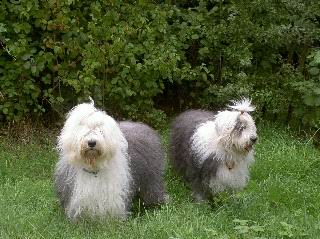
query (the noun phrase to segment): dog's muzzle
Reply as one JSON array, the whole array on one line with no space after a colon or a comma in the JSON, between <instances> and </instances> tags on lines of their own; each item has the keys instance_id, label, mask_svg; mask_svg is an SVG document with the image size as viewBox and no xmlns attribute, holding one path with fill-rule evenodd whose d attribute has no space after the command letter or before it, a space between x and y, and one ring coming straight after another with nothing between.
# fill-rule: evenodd
<instances>
[{"instance_id":1,"label":"dog's muzzle","mask_svg":"<svg viewBox=\"0 0 320 239\"><path fill-rule=\"evenodd\" d=\"M88 143L88 145L90 149L94 149L96 145L96 141L94 140L89 140Z\"/></svg>"},{"instance_id":2,"label":"dog's muzzle","mask_svg":"<svg viewBox=\"0 0 320 239\"><path fill-rule=\"evenodd\" d=\"M89 165L91 168L95 168L96 166L96 162L99 157L101 154L101 152L97 146L97 141L92 139L90 140L88 140L86 144L84 146L83 151L82 153L85 159L85 163Z\"/></svg>"}]
</instances>

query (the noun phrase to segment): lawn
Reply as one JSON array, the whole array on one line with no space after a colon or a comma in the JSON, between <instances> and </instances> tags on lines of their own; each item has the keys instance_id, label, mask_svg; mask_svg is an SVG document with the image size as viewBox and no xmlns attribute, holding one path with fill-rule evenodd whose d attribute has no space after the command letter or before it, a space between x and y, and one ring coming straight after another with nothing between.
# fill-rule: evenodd
<instances>
[{"instance_id":1,"label":"lawn","mask_svg":"<svg viewBox=\"0 0 320 239\"><path fill-rule=\"evenodd\" d=\"M65 217L59 205L53 189L52 176L57 157L54 147L54 137L50 134L41 134L37 133L26 140L22 137L16 141L3 134L0 138L0 238L153 238L307 238L320 238L320 152L312 146L308 137L298 137L297 134L285 128L264 122L258 125L259 141L256 147L256 161L251 171L251 181L244 191L234 194L222 194L210 203L202 204L193 203L190 197L190 191L168 166L166 173L166 185L171 198L170 203L158 209L142 210L137 202L131 217L126 221L122 222L109 220L103 221L84 221L76 223L69 222ZM165 145L167 140L167 130L163 130L162 134Z\"/></svg>"}]
</instances>

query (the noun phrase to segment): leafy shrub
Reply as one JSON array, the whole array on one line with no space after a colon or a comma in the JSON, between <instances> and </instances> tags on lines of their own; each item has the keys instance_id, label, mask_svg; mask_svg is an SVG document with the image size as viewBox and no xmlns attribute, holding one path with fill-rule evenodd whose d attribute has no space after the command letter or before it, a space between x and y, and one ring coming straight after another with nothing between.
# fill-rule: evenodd
<instances>
[{"instance_id":1,"label":"leafy shrub","mask_svg":"<svg viewBox=\"0 0 320 239\"><path fill-rule=\"evenodd\" d=\"M29 0L13 1L5 0L0 3L0 39L1 43L0 60L0 111L7 119L16 121L31 115L46 115L50 112L60 116L73 105L92 96L98 105L119 118L129 118L147 121L157 125L162 124L166 117L164 111L169 112L191 107L215 108L224 105L228 100L244 96L250 96L258 107L260 115L275 117L282 120L295 121L309 127L319 127L320 105L320 64L319 39L320 3L316 1L291 0L278 2L273 1L249 0L234 1L224 0L198 1L137 1L103 1L53 0L47 1Z\"/></svg>"}]
</instances>

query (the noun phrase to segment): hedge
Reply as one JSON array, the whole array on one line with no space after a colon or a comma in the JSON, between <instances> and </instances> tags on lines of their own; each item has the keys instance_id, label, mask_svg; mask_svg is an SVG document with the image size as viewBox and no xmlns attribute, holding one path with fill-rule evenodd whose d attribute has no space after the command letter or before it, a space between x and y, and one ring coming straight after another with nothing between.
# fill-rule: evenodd
<instances>
[{"instance_id":1,"label":"hedge","mask_svg":"<svg viewBox=\"0 0 320 239\"><path fill-rule=\"evenodd\" d=\"M18 121L27 117L56 115L60 117L73 105L93 97L99 107L120 118L130 118L160 124L170 113L193 107L214 109L226 104L229 100L245 96L250 97L257 106L259 115L263 117L273 117L280 120L292 121L307 127L320 127L320 1L290 0L275 1L271 0L251 0L171 1L124 1L50 0L46 1L30 0L2 0L0 4L0 111L7 121Z\"/></svg>"}]
</instances>

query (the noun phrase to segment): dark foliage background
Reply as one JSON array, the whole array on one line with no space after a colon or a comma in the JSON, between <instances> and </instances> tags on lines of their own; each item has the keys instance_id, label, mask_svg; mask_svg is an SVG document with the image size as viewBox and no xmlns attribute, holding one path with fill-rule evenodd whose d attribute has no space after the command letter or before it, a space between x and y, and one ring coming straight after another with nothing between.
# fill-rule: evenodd
<instances>
[{"instance_id":1,"label":"dark foliage background","mask_svg":"<svg viewBox=\"0 0 320 239\"><path fill-rule=\"evenodd\" d=\"M47 120L58 119L75 104L87 100L89 95L95 99L96 104L116 117L136 119L156 125L163 123L167 115L192 107L215 109L240 96L249 96L257 107L259 116L293 123L300 126L318 128L320 124L320 2L316 0L237 0L185 1L141 1L33 0L1 0L0 7L0 111L6 121L18 121L27 117L35 117L40 116Z\"/></svg>"}]
</instances>

